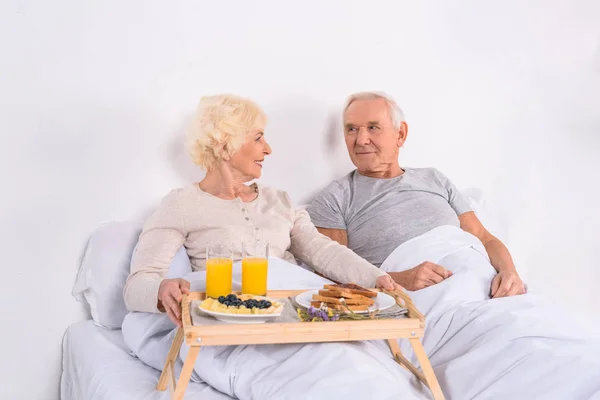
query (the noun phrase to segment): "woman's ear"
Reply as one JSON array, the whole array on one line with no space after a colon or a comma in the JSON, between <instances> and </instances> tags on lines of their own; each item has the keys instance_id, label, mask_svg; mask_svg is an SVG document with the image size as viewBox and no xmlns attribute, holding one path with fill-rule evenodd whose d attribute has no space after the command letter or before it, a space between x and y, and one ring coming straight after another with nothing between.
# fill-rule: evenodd
<instances>
[{"instance_id":1,"label":"woman's ear","mask_svg":"<svg viewBox=\"0 0 600 400\"><path fill-rule=\"evenodd\" d=\"M408 126L406 122L402 121L398 132L399 134L397 143L398 147L402 147L404 144L407 138L408 132Z\"/></svg>"},{"instance_id":2,"label":"woman's ear","mask_svg":"<svg viewBox=\"0 0 600 400\"><path fill-rule=\"evenodd\" d=\"M231 160L231 156L229 153L227 144L224 144L221 150L221 158L226 162Z\"/></svg>"}]
</instances>

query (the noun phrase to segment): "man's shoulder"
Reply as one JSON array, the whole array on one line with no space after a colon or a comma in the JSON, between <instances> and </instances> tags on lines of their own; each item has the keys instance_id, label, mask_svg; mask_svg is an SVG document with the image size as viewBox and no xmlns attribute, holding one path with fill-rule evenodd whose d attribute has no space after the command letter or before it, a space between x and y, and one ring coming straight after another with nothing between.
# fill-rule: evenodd
<instances>
[{"instance_id":1,"label":"man's shoulder","mask_svg":"<svg viewBox=\"0 0 600 400\"><path fill-rule=\"evenodd\" d=\"M353 171L340 178L336 179L332 181L319 191L319 195L339 196L343 196L350 190L354 180L354 175L356 171Z\"/></svg>"},{"instance_id":2,"label":"man's shoulder","mask_svg":"<svg viewBox=\"0 0 600 400\"><path fill-rule=\"evenodd\" d=\"M334 208L339 211L344 208L349 196L353 182L354 170L344 176L332 181L317 192L308 206L307 209L312 218L315 218L315 214L325 209Z\"/></svg>"},{"instance_id":3,"label":"man's shoulder","mask_svg":"<svg viewBox=\"0 0 600 400\"><path fill-rule=\"evenodd\" d=\"M405 168L405 171L409 172L410 176L423 182L430 185L440 185L445 178L445 177L437 168L431 167L424 167L420 168Z\"/></svg>"},{"instance_id":4,"label":"man's shoulder","mask_svg":"<svg viewBox=\"0 0 600 400\"><path fill-rule=\"evenodd\" d=\"M416 176L427 177L433 177L439 175L440 171L435 168L431 167L421 167L417 168L413 167L404 167L405 171L407 171Z\"/></svg>"},{"instance_id":5,"label":"man's shoulder","mask_svg":"<svg viewBox=\"0 0 600 400\"><path fill-rule=\"evenodd\" d=\"M332 181L316 194L306 209L310 216L313 223L318 227L332 229L346 229L346 225L344 219L347 207L349 195L351 189L353 172L351 172L343 177Z\"/></svg>"}]
</instances>

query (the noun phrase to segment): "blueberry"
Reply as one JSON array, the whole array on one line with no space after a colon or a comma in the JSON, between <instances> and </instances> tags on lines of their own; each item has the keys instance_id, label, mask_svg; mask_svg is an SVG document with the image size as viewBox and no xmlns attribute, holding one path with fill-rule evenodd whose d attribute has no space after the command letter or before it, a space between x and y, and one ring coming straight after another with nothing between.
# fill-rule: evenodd
<instances>
[{"instance_id":1,"label":"blueberry","mask_svg":"<svg viewBox=\"0 0 600 400\"><path fill-rule=\"evenodd\" d=\"M265 308L268 308L272 306L272 303L268 301L266 301L265 304Z\"/></svg>"},{"instance_id":2,"label":"blueberry","mask_svg":"<svg viewBox=\"0 0 600 400\"><path fill-rule=\"evenodd\" d=\"M226 298L231 301L233 300L237 300L237 296L233 294L229 294Z\"/></svg>"},{"instance_id":3,"label":"blueberry","mask_svg":"<svg viewBox=\"0 0 600 400\"><path fill-rule=\"evenodd\" d=\"M218 299L219 303L224 303L226 299L225 296L219 296Z\"/></svg>"}]
</instances>

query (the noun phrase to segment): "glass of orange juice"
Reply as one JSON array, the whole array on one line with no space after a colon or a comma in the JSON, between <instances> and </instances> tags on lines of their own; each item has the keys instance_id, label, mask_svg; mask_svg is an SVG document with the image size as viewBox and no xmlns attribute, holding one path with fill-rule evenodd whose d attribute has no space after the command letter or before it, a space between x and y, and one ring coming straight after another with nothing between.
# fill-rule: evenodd
<instances>
[{"instance_id":1,"label":"glass of orange juice","mask_svg":"<svg viewBox=\"0 0 600 400\"><path fill-rule=\"evenodd\" d=\"M232 292L232 252L231 245L227 245L218 242L207 245L206 256L206 297L217 298L220 296L226 296Z\"/></svg>"},{"instance_id":2,"label":"glass of orange juice","mask_svg":"<svg viewBox=\"0 0 600 400\"><path fill-rule=\"evenodd\" d=\"M267 241L257 240L242 243L242 293L261 296L265 296L267 292L268 260L268 252L269 246Z\"/></svg>"}]
</instances>

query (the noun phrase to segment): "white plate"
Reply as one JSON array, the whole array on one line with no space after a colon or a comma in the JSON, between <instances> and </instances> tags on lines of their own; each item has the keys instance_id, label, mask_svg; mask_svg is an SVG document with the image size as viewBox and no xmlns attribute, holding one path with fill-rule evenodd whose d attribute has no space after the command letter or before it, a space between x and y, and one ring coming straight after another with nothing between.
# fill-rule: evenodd
<instances>
[{"instance_id":1,"label":"white plate","mask_svg":"<svg viewBox=\"0 0 600 400\"><path fill-rule=\"evenodd\" d=\"M374 299L375 303L370 307L368 311L355 311L357 314L370 312L381 311L389 308L395 305L396 301L393 297L381 292L377 292L377 297ZM318 293L320 289L315 289L304 292L296 296L295 300L297 304L305 308L309 308L312 300L313 295Z\"/></svg>"},{"instance_id":2,"label":"white plate","mask_svg":"<svg viewBox=\"0 0 600 400\"><path fill-rule=\"evenodd\" d=\"M279 313L269 314L233 314L217 312L203 309L199 307L201 303L200 301L197 308L200 312L211 316L220 321L230 323L247 324L264 323L268 321L272 321L281 315L285 306L284 302ZM278 303L282 303L279 300Z\"/></svg>"}]
</instances>

